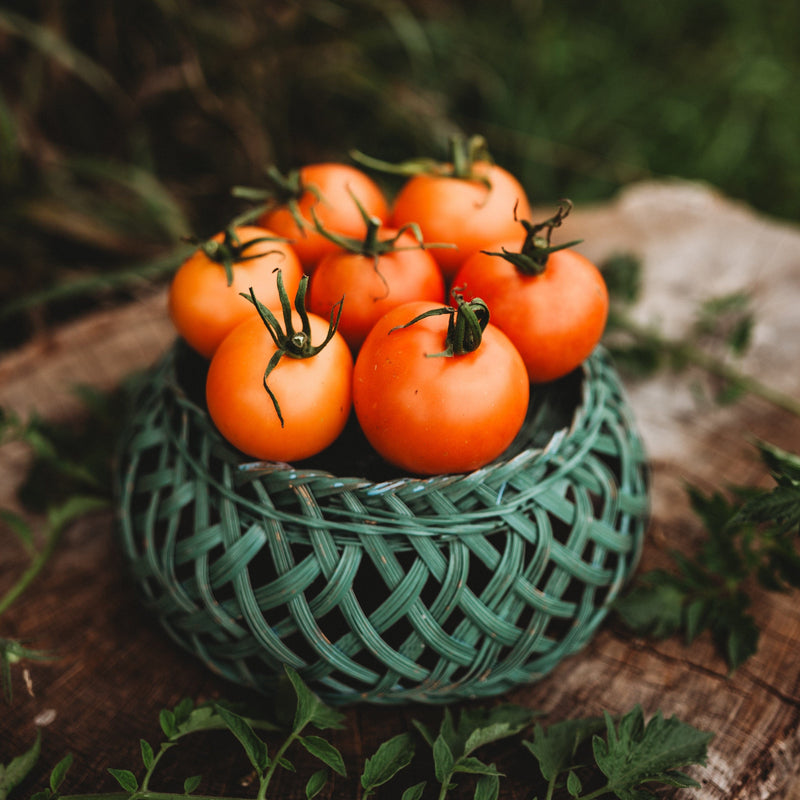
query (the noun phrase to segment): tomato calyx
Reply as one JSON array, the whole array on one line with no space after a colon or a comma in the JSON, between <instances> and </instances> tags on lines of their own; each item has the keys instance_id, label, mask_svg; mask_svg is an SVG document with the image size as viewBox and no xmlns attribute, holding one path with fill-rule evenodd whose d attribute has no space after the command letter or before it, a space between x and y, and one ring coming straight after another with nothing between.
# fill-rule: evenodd
<instances>
[{"instance_id":1,"label":"tomato calyx","mask_svg":"<svg viewBox=\"0 0 800 800\"><path fill-rule=\"evenodd\" d=\"M252 302L274 342L277 349L268 362L263 378L263 385L272 402L282 427L284 427L284 419L277 399L268 384L268 378L284 356L296 359L310 358L318 354L332 339L338 329L344 297L332 307L327 335L321 343L314 345L311 340L311 329L305 300L309 276L305 275L301 278L294 300L294 307L302 325L299 330L295 328L290 301L283 282L281 270L276 270L278 291L282 309L283 327L274 313L256 298L251 286L249 294L241 293L244 297Z\"/></svg>"},{"instance_id":2,"label":"tomato calyx","mask_svg":"<svg viewBox=\"0 0 800 800\"><path fill-rule=\"evenodd\" d=\"M479 135L467 137L463 135L450 136L448 143L449 153L449 162L443 162L430 158L415 158L394 164L367 155L357 150L350 151L350 157L364 166L378 171L410 178L417 175L427 175L448 177L482 183L488 190L492 186L487 176L476 173L475 167L477 163L493 163L485 138Z\"/></svg>"},{"instance_id":3,"label":"tomato calyx","mask_svg":"<svg viewBox=\"0 0 800 800\"><path fill-rule=\"evenodd\" d=\"M535 225L524 219L518 220L525 230L525 237L519 252L509 251L506 247L501 248L501 252L485 250L480 251L487 255L498 256L512 263L521 274L533 276L542 274L545 270L550 255L555 252L576 246L583 240L575 240L557 245L551 245L551 238L553 229L560 226L572 209L573 205L569 199L562 200L556 213L548 219Z\"/></svg>"},{"instance_id":4,"label":"tomato calyx","mask_svg":"<svg viewBox=\"0 0 800 800\"><path fill-rule=\"evenodd\" d=\"M323 236L334 243L344 251L373 259L373 269L386 286L386 282L379 268L380 258L388 254L405 250L441 248L455 248L456 244L444 243L425 243L419 224L413 222L402 225L386 238L380 238L379 234L383 224L382 220L369 214L354 194L350 193L353 200L359 211L366 226L366 231L363 238L345 236L328 230L320 222L313 208L310 209L316 230ZM416 242L412 245L397 245L398 240L406 233L410 233Z\"/></svg>"},{"instance_id":5,"label":"tomato calyx","mask_svg":"<svg viewBox=\"0 0 800 800\"><path fill-rule=\"evenodd\" d=\"M263 214L276 208L285 206L290 213L298 229L303 232L309 223L303 216L299 206L300 199L308 192L314 196L316 203L322 199L320 189L314 184L303 182L301 171L296 169L284 174L273 164L265 169L267 186L263 188L257 188L237 186L232 189L233 196L257 202L259 206L247 212L247 218L256 219Z\"/></svg>"},{"instance_id":6,"label":"tomato calyx","mask_svg":"<svg viewBox=\"0 0 800 800\"><path fill-rule=\"evenodd\" d=\"M274 236L261 236L242 242L235 230L234 224L224 230L222 242L212 238L203 241L192 237L187 237L186 241L199 247L208 259L224 267L228 287L233 284L233 265L255 259L271 254L283 254L279 249L251 254L246 254L247 249L264 242L287 242L286 238Z\"/></svg>"},{"instance_id":7,"label":"tomato calyx","mask_svg":"<svg viewBox=\"0 0 800 800\"><path fill-rule=\"evenodd\" d=\"M452 293L455 306L444 306L426 311L404 324L391 329L389 333L408 327L428 317L449 315L448 324L445 340L446 347L442 352L426 354L430 357L454 357L473 352L481 345L483 332L489 322L490 316L488 305L479 297L465 302L463 295L455 288Z\"/></svg>"}]
</instances>

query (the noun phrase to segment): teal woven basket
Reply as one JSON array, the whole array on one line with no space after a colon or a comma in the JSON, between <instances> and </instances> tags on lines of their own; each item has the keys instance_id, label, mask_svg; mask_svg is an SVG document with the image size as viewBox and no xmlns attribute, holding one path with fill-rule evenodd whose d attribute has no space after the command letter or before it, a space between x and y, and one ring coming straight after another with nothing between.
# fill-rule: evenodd
<instances>
[{"instance_id":1,"label":"teal woven basket","mask_svg":"<svg viewBox=\"0 0 800 800\"><path fill-rule=\"evenodd\" d=\"M586 646L637 564L648 514L648 480L644 452L616 373L606 353L599 348L576 373L535 392L525 427L503 458L473 473L419 478L391 473L370 451L354 424L323 456L304 464L251 463L222 440L202 405L202 372L178 345L146 376L121 448L117 473L121 543L145 603L175 641L227 679L264 692L273 691L284 663L291 665L329 703L445 702L499 694L547 675L562 659Z\"/></svg>"}]
</instances>

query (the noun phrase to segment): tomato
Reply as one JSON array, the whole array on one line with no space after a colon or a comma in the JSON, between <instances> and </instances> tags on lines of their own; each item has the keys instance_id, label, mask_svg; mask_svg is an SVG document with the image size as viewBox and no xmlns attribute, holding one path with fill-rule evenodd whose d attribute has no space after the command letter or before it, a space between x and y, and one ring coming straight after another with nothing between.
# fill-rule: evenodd
<instances>
[{"instance_id":1,"label":"tomato","mask_svg":"<svg viewBox=\"0 0 800 800\"><path fill-rule=\"evenodd\" d=\"M274 232L254 226L243 226L219 233L196 250L178 269L172 279L168 294L168 310L175 328L191 347L207 358L211 356L226 334L241 321L252 314L252 304L240 294L247 293L251 286L265 305L272 306L278 303L275 270L280 268L289 291L296 291L302 276L302 267L291 246L284 241L263 241L264 237L277 237ZM229 261L232 279L229 284L225 263L226 257Z\"/></svg>"},{"instance_id":2,"label":"tomato","mask_svg":"<svg viewBox=\"0 0 800 800\"><path fill-rule=\"evenodd\" d=\"M394 200L390 223L396 227L413 222L417 223L426 242L454 243L455 248L435 250L433 254L446 278L451 279L460 265L472 254L492 243L518 233L519 227L517 220L530 217L530 205L524 188L510 172L490 161L482 137L451 140L453 163L442 165L414 175L401 188Z\"/></svg>"},{"instance_id":3,"label":"tomato","mask_svg":"<svg viewBox=\"0 0 800 800\"><path fill-rule=\"evenodd\" d=\"M313 456L331 444L343 430L351 409L353 359L347 344L342 336L329 328L329 321L312 314L292 312L292 329L278 337L286 348L296 345L310 353L306 356L289 353L278 358L279 347L264 320L251 306L251 315L232 330L219 346L211 360L206 381L206 398L209 414L223 437L248 456L261 460L290 462Z\"/></svg>"},{"instance_id":4,"label":"tomato","mask_svg":"<svg viewBox=\"0 0 800 800\"><path fill-rule=\"evenodd\" d=\"M480 297L492 310L492 320L513 341L525 361L531 382L537 383L552 381L572 371L588 357L603 335L608 314L609 300L607 288L601 273L592 262L569 246L549 247L549 233L543 241L537 235L542 226L527 226L529 234L521 249L518 236L496 243L484 252L479 252L466 261L455 277L454 284L467 298ZM562 208L557 216L547 222L545 227L558 218L558 225L566 214Z\"/></svg>"},{"instance_id":5,"label":"tomato","mask_svg":"<svg viewBox=\"0 0 800 800\"><path fill-rule=\"evenodd\" d=\"M309 309L320 316L328 317L334 305L345 295L338 329L354 351L358 349L375 322L393 307L416 300L444 301L444 281L434 258L408 230L381 229L374 221L364 240L360 245L354 240L352 250L342 249L323 258L318 265L311 279Z\"/></svg>"},{"instance_id":6,"label":"tomato","mask_svg":"<svg viewBox=\"0 0 800 800\"><path fill-rule=\"evenodd\" d=\"M356 167L337 163L318 163L304 166L283 181L285 194L278 207L270 209L259 218L260 224L290 239L305 270L311 274L323 256L336 250L337 245L318 232L312 214L312 208L320 224L327 230L346 236L361 237L366 233L366 225L358 207L359 203L368 214L384 221L388 218L388 203L381 189L374 180ZM273 180L280 178L273 172Z\"/></svg>"},{"instance_id":7,"label":"tomato","mask_svg":"<svg viewBox=\"0 0 800 800\"><path fill-rule=\"evenodd\" d=\"M447 355L452 316L440 313L446 306L420 300L394 308L377 322L366 338L355 362L353 399L356 416L369 442L386 461L413 474L433 474L471 471L499 457L511 443L525 421L530 389L523 360L506 335L492 324L486 322L476 350ZM434 310L439 315L416 318ZM460 302L457 313L464 313Z\"/></svg>"}]
</instances>

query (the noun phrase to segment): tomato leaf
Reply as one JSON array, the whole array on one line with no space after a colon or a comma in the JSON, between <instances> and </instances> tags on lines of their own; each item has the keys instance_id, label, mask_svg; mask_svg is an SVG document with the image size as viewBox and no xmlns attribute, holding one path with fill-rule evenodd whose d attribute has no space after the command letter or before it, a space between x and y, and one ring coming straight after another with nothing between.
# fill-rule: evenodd
<instances>
[{"instance_id":1,"label":"tomato leaf","mask_svg":"<svg viewBox=\"0 0 800 800\"><path fill-rule=\"evenodd\" d=\"M414 757L415 749L414 738L408 733L401 733L382 743L372 757L367 759L361 779L361 784L364 790L364 796L371 794L375 788L386 783L402 769L409 765Z\"/></svg>"},{"instance_id":2,"label":"tomato leaf","mask_svg":"<svg viewBox=\"0 0 800 800\"><path fill-rule=\"evenodd\" d=\"M637 705L620 720L616 726L609 713L605 714L606 738L595 735L593 739L593 751L597 765L608 780L607 790L615 793L623 800L634 800L637 796L636 787L645 782L656 782L677 787L699 787L698 783L677 769L693 764L706 765L707 747L714 734L701 731L672 717L665 719L659 710L645 725L641 707Z\"/></svg>"}]
</instances>

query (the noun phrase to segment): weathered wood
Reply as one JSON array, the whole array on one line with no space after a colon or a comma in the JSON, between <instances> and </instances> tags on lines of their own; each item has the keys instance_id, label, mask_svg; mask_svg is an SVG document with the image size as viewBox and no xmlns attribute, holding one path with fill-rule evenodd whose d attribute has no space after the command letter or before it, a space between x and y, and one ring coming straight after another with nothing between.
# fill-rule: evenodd
<instances>
[{"instance_id":1,"label":"weathered wood","mask_svg":"<svg viewBox=\"0 0 800 800\"><path fill-rule=\"evenodd\" d=\"M102 512L70 528L34 589L0 618L0 636L22 639L55 655L52 661L26 664L30 692L21 667L13 668L14 703L0 706L0 763L23 751L35 738L35 719L52 710L55 716L43 730L42 756L24 789L43 789L50 768L68 751L75 756L66 792L87 792L115 788L106 767L137 767L140 738L159 741L158 711L184 697L241 699L251 704L253 714L266 713L266 702L219 679L175 647L141 610L114 539L112 515ZM634 637L610 619L586 650L562 663L547 680L512 692L506 699L543 711L545 722L608 710L619 713L639 702L648 715L657 709L715 733L707 767L691 771L703 786L693 795L704 800L788 799L800 792L800 659L800 607L796 593L778 596L755 589L753 612L763 632L758 654L730 677L706 635L689 648L677 640L655 643ZM677 337L690 329L699 301L738 290L751 294L757 316L753 347L740 364L744 370L791 396L800 398L800 317L794 310L800 298L800 230L762 218L704 188L689 183L634 186L613 203L577 213L565 225L564 235L584 238L583 251L598 261L619 250L634 251L643 257L646 269L643 297L632 312L640 322L655 323ZM653 517L641 567L664 563L667 549L689 547L702 530L689 509L684 486L688 482L711 489L766 480L751 443L758 437L800 451L800 419L752 395L724 408L698 395L697 387L709 384L705 375L691 371L629 382L629 392L653 465ZM173 338L161 293L121 310L94 314L0 360L0 406L68 418L80 408L68 386L83 382L107 388L153 360ZM203 772L202 793L248 794L239 783L249 775L246 760L228 738L209 736L174 750L164 768L167 781ZM413 718L436 722L441 709L360 707L347 710L347 728L332 735L354 774L381 739L408 728ZM513 800L531 798L535 764L522 748L502 745L491 753L508 776L501 796ZM0 450L0 508L14 504L13 491L28 458L22 448L7 445ZM23 552L8 536L0 539L0 593L26 564ZM271 796L300 800L305 782L289 774L280 777ZM323 792L321 797L359 796L353 775ZM428 776L424 760L403 778L403 787ZM301 775L313 763L297 757Z\"/></svg>"}]
</instances>

